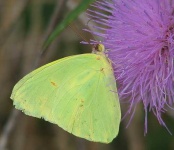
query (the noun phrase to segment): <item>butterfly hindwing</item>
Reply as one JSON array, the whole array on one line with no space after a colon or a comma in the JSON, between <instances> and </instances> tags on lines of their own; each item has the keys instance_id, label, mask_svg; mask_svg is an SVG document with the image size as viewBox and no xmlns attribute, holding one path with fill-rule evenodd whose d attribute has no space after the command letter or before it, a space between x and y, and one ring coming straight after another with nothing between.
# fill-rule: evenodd
<instances>
[{"instance_id":1,"label":"butterfly hindwing","mask_svg":"<svg viewBox=\"0 0 174 150\"><path fill-rule=\"evenodd\" d=\"M101 55L93 54L81 54L83 55L78 55L64 58L48 64L32 72L19 81L13 90L11 98L13 99L15 107L21 110L28 115L33 116L39 118L43 118L48 121L54 123L58 125L67 131L77 136L93 141L106 143L110 142L115 138L118 133L121 115L115 81L111 65L105 57Z\"/></svg>"}]
</instances>

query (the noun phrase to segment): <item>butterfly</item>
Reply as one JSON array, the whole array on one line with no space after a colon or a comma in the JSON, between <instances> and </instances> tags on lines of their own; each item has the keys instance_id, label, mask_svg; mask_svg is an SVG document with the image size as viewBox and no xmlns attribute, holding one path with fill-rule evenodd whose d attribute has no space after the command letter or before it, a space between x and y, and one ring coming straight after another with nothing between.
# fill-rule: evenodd
<instances>
[{"instance_id":1,"label":"butterfly","mask_svg":"<svg viewBox=\"0 0 174 150\"><path fill-rule=\"evenodd\" d=\"M33 117L42 118L45 120L55 124L78 137L84 138L90 141L105 143L111 142L118 134L121 116L119 100L117 92L116 83L111 62L109 60L105 54L105 49L103 44L96 44L93 49L93 53L83 54L66 57L47 64L33 71L20 80L14 87L11 97L16 109L22 110L26 114Z\"/></svg>"}]
</instances>

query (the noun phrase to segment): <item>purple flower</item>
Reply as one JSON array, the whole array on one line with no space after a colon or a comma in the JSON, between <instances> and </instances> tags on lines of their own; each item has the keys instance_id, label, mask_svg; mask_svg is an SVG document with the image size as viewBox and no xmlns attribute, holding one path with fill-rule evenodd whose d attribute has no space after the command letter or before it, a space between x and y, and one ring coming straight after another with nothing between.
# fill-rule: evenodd
<instances>
[{"instance_id":1,"label":"purple flower","mask_svg":"<svg viewBox=\"0 0 174 150\"><path fill-rule=\"evenodd\" d=\"M113 63L115 76L119 85L118 90L121 101L128 100L129 104L129 108L127 113L134 113L136 106L139 102L143 102L145 113L145 133L147 133L147 112L152 110L161 125L166 126L161 117L162 113L166 111L165 107L171 107L174 102L174 30L174 0L115 0L109 1L103 0L101 1L97 1L93 6L99 10L93 11L89 10L89 14L95 22L101 25L101 27L95 26L96 30L99 30L92 33L103 38L102 44L103 43L108 51L108 56ZM103 13L104 11L108 13Z\"/></svg>"}]
</instances>

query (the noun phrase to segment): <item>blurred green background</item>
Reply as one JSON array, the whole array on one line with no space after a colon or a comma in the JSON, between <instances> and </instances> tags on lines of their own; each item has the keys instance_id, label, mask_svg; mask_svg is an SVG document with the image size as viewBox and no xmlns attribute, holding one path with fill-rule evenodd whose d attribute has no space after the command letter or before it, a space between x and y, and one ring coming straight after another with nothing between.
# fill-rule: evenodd
<instances>
[{"instance_id":1,"label":"blurred green background","mask_svg":"<svg viewBox=\"0 0 174 150\"><path fill-rule=\"evenodd\" d=\"M149 113L148 118L148 134L144 137L144 111L141 103L137 108L135 115L130 125L126 128L129 118L129 116L121 122L120 132L117 138L110 144L103 144L91 142L76 137L68 133L57 126L43 120L30 117L13 110L12 102L9 97L10 97L13 86L19 79L36 67L57 59L67 56L75 54L87 53L91 52L91 47L88 45L79 44L83 39L79 38L71 28L65 28L62 33L57 36L44 54L45 55L40 55L43 45L49 34L53 32L57 24L59 24L66 16L70 12L82 1L78 0L0 0L0 79L0 146L0 150L174 150L174 137L168 133L166 129L160 126L157 120L152 113ZM74 23L81 33L83 28L88 28L88 19L84 12L74 21ZM174 112L170 109L163 117L170 131L174 134ZM121 104L123 115L126 110L126 104ZM91 39L90 35L86 33L82 33L86 39ZM13 119L11 123L9 122Z\"/></svg>"}]
</instances>

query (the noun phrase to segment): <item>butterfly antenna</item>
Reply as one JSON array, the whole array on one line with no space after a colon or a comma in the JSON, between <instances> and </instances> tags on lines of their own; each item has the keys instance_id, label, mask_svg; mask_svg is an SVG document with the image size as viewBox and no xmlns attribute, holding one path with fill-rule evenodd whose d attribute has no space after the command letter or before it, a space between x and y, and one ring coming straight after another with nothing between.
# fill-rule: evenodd
<instances>
[{"instance_id":1,"label":"butterfly antenna","mask_svg":"<svg viewBox=\"0 0 174 150\"><path fill-rule=\"evenodd\" d=\"M87 43L89 44L89 41L80 33L78 29L75 25L76 24L72 24L68 26L77 34L75 35L77 35Z\"/></svg>"},{"instance_id":2,"label":"butterfly antenna","mask_svg":"<svg viewBox=\"0 0 174 150\"><path fill-rule=\"evenodd\" d=\"M86 26L87 24L88 29L90 29L89 23L91 23L89 22L93 20L94 19L90 18L87 23ZM92 33L90 32L93 39L96 41L96 39Z\"/></svg>"}]
</instances>

